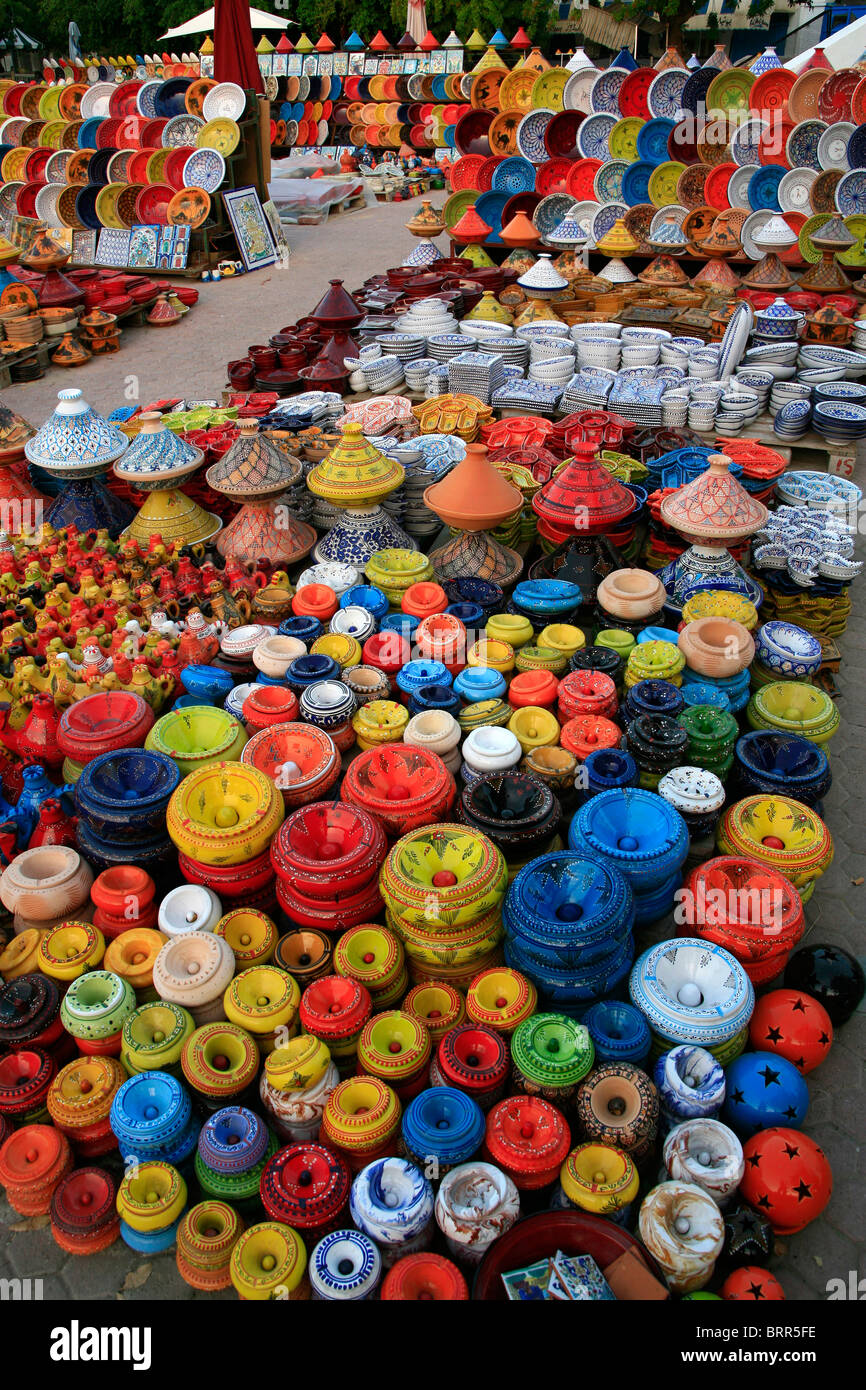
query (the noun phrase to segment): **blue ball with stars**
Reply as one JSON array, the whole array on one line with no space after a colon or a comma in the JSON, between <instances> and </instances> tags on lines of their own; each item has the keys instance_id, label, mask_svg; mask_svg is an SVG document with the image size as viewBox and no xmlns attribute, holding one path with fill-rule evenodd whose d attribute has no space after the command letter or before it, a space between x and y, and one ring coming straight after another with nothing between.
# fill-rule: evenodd
<instances>
[{"instance_id":1,"label":"blue ball with stars","mask_svg":"<svg viewBox=\"0 0 866 1390\"><path fill-rule=\"evenodd\" d=\"M796 1129L801 1128L808 1109L809 1095L806 1081L794 1064L775 1052L743 1052L726 1070L726 1094L720 1118L741 1137L748 1138L767 1127L781 1126Z\"/></svg>"}]
</instances>

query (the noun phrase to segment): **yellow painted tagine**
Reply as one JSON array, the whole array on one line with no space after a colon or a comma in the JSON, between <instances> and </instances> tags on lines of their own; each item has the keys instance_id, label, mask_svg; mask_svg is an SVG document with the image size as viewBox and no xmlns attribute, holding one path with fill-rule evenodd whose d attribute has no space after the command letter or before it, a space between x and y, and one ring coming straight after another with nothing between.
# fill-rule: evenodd
<instances>
[{"instance_id":1,"label":"yellow painted tagine","mask_svg":"<svg viewBox=\"0 0 866 1390\"><path fill-rule=\"evenodd\" d=\"M342 439L308 475L307 484L310 491L336 506L347 507L370 506L382 500L403 483L406 474L401 464L385 455L366 440L360 424L350 421L344 426Z\"/></svg>"}]
</instances>

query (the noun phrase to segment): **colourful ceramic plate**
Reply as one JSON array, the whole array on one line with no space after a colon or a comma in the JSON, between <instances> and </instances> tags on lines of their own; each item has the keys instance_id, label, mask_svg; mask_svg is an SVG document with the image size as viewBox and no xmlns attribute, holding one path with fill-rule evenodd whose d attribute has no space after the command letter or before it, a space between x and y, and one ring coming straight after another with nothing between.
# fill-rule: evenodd
<instances>
[{"instance_id":1,"label":"colourful ceramic plate","mask_svg":"<svg viewBox=\"0 0 866 1390\"><path fill-rule=\"evenodd\" d=\"M817 263L821 258L821 253L814 245L811 240L811 234L819 229L829 221L831 213L819 213L807 219L800 232L798 239L800 251L804 259L811 264Z\"/></svg>"},{"instance_id":2,"label":"colourful ceramic plate","mask_svg":"<svg viewBox=\"0 0 866 1390\"><path fill-rule=\"evenodd\" d=\"M706 96L706 106L708 111L720 111L728 113L748 111L750 91L757 78L753 73L740 69L733 68L719 73L709 86Z\"/></svg>"},{"instance_id":3,"label":"colourful ceramic plate","mask_svg":"<svg viewBox=\"0 0 866 1390\"><path fill-rule=\"evenodd\" d=\"M525 114L532 106L532 94L537 75L532 69L520 68L511 72L502 81L499 92L499 98L503 109L518 109Z\"/></svg>"},{"instance_id":4,"label":"colourful ceramic plate","mask_svg":"<svg viewBox=\"0 0 866 1390\"><path fill-rule=\"evenodd\" d=\"M844 170L826 170L818 175L811 187L809 198L812 211L816 213L836 211L835 195L837 187L844 174Z\"/></svg>"},{"instance_id":5,"label":"colourful ceramic plate","mask_svg":"<svg viewBox=\"0 0 866 1390\"><path fill-rule=\"evenodd\" d=\"M690 74L685 68L670 67L656 74L649 87L647 98L650 112L653 117L680 121L683 108L683 96Z\"/></svg>"},{"instance_id":6,"label":"colourful ceramic plate","mask_svg":"<svg viewBox=\"0 0 866 1390\"><path fill-rule=\"evenodd\" d=\"M845 225L852 234L857 237L857 244L842 253L837 253L836 259L842 264L855 267L859 267L866 263L866 215L860 214L853 214L844 218Z\"/></svg>"},{"instance_id":7,"label":"colourful ceramic plate","mask_svg":"<svg viewBox=\"0 0 866 1390\"><path fill-rule=\"evenodd\" d=\"M188 187L177 192L169 203L166 212L168 224L172 226L185 226L196 228L202 225L210 214L211 202L210 195L202 188Z\"/></svg>"},{"instance_id":8,"label":"colourful ceramic plate","mask_svg":"<svg viewBox=\"0 0 866 1390\"><path fill-rule=\"evenodd\" d=\"M676 204L679 179L686 171L687 165L674 161L666 161L655 168L648 181L648 195L651 203L657 208Z\"/></svg>"},{"instance_id":9,"label":"colourful ceramic plate","mask_svg":"<svg viewBox=\"0 0 866 1390\"><path fill-rule=\"evenodd\" d=\"M826 69L808 69L799 76L791 90L788 100L788 115L791 120L799 122L818 117L818 96L829 74Z\"/></svg>"},{"instance_id":10,"label":"colourful ceramic plate","mask_svg":"<svg viewBox=\"0 0 866 1390\"><path fill-rule=\"evenodd\" d=\"M477 188L466 188L451 194L443 206L442 214L447 226L453 228L470 206L474 206L479 194Z\"/></svg>"},{"instance_id":11,"label":"colourful ceramic plate","mask_svg":"<svg viewBox=\"0 0 866 1390\"><path fill-rule=\"evenodd\" d=\"M629 167L629 163L623 159L615 159L603 164L598 168L593 181L593 190L596 200L600 203L623 200L623 179Z\"/></svg>"},{"instance_id":12,"label":"colourful ceramic plate","mask_svg":"<svg viewBox=\"0 0 866 1390\"><path fill-rule=\"evenodd\" d=\"M628 74L626 70L621 68L610 67L596 75L591 91L591 108L594 113L614 114L618 119L620 115L619 98L619 92Z\"/></svg>"},{"instance_id":13,"label":"colourful ceramic plate","mask_svg":"<svg viewBox=\"0 0 866 1390\"><path fill-rule=\"evenodd\" d=\"M618 121L611 131L609 138L609 149L612 160L631 161L637 159L637 138L646 121L636 117L627 117Z\"/></svg>"},{"instance_id":14,"label":"colourful ceramic plate","mask_svg":"<svg viewBox=\"0 0 866 1390\"><path fill-rule=\"evenodd\" d=\"M236 150L240 142L240 128L234 120L226 118L217 118L209 121L197 131L195 146L215 149L225 157Z\"/></svg>"},{"instance_id":15,"label":"colourful ceramic plate","mask_svg":"<svg viewBox=\"0 0 866 1390\"><path fill-rule=\"evenodd\" d=\"M570 75L565 68L551 68L538 76L532 88L532 107L542 107L556 111L564 110L564 91Z\"/></svg>"}]
</instances>

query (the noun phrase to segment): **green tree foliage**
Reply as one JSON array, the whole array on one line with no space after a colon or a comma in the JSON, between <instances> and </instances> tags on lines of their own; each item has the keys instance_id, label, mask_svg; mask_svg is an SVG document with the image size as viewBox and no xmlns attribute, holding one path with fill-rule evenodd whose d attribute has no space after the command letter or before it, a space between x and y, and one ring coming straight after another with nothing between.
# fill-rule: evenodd
<instances>
[{"instance_id":1,"label":"green tree foliage","mask_svg":"<svg viewBox=\"0 0 866 1390\"><path fill-rule=\"evenodd\" d=\"M668 43L678 47L683 43L683 30L686 23L696 12L696 0L620 0L610 11L616 19L627 22L639 23L644 19L657 17L668 30ZM775 7L775 0L751 0L747 11L752 17L762 16ZM708 15L708 32L713 33L718 27L713 14ZM798 0L787 0L788 5L793 5Z\"/></svg>"}]
</instances>

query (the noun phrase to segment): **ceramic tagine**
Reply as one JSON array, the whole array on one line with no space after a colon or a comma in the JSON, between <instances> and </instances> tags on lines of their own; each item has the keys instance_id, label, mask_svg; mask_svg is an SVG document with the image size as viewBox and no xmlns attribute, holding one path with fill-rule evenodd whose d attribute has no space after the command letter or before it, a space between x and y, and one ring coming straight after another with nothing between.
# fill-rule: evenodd
<instances>
[{"instance_id":1,"label":"ceramic tagine","mask_svg":"<svg viewBox=\"0 0 866 1390\"><path fill-rule=\"evenodd\" d=\"M538 532L546 540L558 546L576 535L589 536L605 533L622 521L635 509L635 495L614 478L596 458L598 446L591 442L578 442L573 445L573 457L563 470L554 475L532 498L532 507L539 517Z\"/></svg>"},{"instance_id":2,"label":"ceramic tagine","mask_svg":"<svg viewBox=\"0 0 866 1390\"><path fill-rule=\"evenodd\" d=\"M23 447L27 459L64 483L45 520L57 529L74 524L81 532L104 529L114 540L134 518L134 509L110 492L100 478L126 451L128 442L123 434L88 405L80 389L69 389L58 392L58 406L42 427Z\"/></svg>"},{"instance_id":3,"label":"ceramic tagine","mask_svg":"<svg viewBox=\"0 0 866 1390\"><path fill-rule=\"evenodd\" d=\"M630 283L637 278L624 262L623 257L634 254L638 248L638 243L628 230L623 219L617 219L613 226L596 245L596 249L602 254L612 257L599 273L600 278L612 283L619 284Z\"/></svg>"},{"instance_id":4,"label":"ceramic tagine","mask_svg":"<svg viewBox=\"0 0 866 1390\"><path fill-rule=\"evenodd\" d=\"M856 239L840 216L834 216L811 236L813 244L821 252L821 259L800 277L799 288L827 293L833 291L847 291L851 288L844 271L836 259L838 254L846 251L856 244Z\"/></svg>"},{"instance_id":5,"label":"ceramic tagine","mask_svg":"<svg viewBox=\"0 0 866 1390\"><path fill-rule=\"evenodd\" d=\"M725 455L709 456L707 471L667 496L661 504L661 517L664 523L676 530L690 543L690 549L660 572L660 577L667 590L669 606L680 608L688 589L713 587L721 580L724 587L754 601L759 595L757 587L725 547L731 543L744 541L761 528L768 515L766 507L750 495L729 471L731 462Z\"/></svg>"},{"instance_id":6,"label":"ceramic tagine","mask_svg":"<svg viewBox=\"0 0 866 1390\"><path fill-rule=\"evenodd\" d=\"M306 557L314 544L315 532L311 526L299 520L281 499L284 493L296 483L302 473L300 461L287 453L264 432L259 432L257 419L240 421L240 434L227 452L207 470L206 479L211 488L244 503L239 513L220 534L216 543L221 554L230 559L255 562L265 557L277 568L284 568Z\"/></svg>"},{"instance_id":7,"label":"ceramic tagine","mask_svg":"<svg viewBox=\"0 0 866 1390\"><path fill-rule=\"evenodd\" d=\"M361 425L353 421L345 424L341 438L307 477L308 490L341 511L341 516L316 546L314 556L318 562L336 561L364 568L372 554L388 549L417 550L416 544L380 504L391 493L403 483L406 473L398 461L385 455L365 438Z\"/></svg>"},{"instance_id":8,"label":"ceramic tagine","mask_svg":"<svg viewBox=\"0 0 866 1390\"><path fill-rule=\"evenodd\" d=\"M181 439L166 428L157 412L146 412L138 417L141 427L124 455L114 466L115 475L148 496L128 529L128 534L145 548L153 535L159 535L165 543L183 545L209 540L219 531L221 524L217 516L203 510L193 499L177 489L179 484L190 478L203 461L203 452Z\"/></svg>"},{"instance_id":9,"label":"ceramic tagine","mask_svg":"<svg viewBox=\"0 0 866 1390\"><path fill-rule=\"evenodd\" d=\"M488 532L514 516L523 505L523 494L508 481L489 460L486 446L479 443L469 443L463 460L440 481L424 490L423 503L456 533L453 539L432 553L430 558L437 576L442 583L468 576L505 585L513 581L520 573L522 562L518 554L495 540Z\"/></svg>"},{"instance_id":10,"label":"ceramic tagine","mask_svg":"<svg viewBox=\"0 0 866 1390\"><path fill-rule=\"evenodd\" d=\"M781 215L774 215L752 237L755 246L766 254L742 277L742 283L756 289L779 291L790 289L795 281L780 258L780 253L797 243L797 235Z\"/></svg>"}]
</instances>

